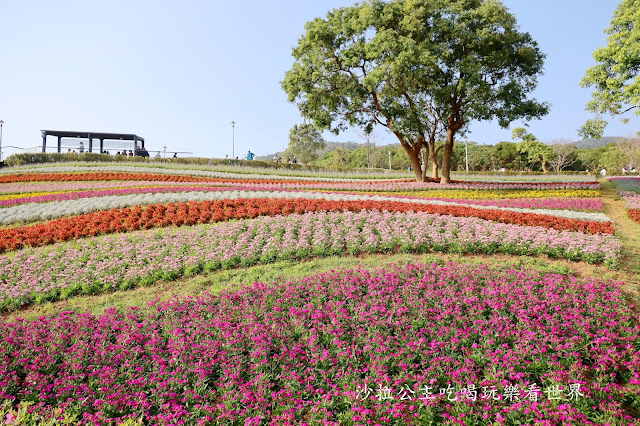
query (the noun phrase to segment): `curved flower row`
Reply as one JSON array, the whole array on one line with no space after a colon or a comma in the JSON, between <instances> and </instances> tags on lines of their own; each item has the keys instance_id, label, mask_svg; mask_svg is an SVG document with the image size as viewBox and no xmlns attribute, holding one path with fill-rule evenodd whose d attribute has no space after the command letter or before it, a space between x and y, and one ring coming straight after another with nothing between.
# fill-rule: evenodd
<instances>
[{"instance_id":1,"label":"curved flower row","mask_svg":"<svg viewBox=\"0 0 640 426\"><path fill-rule=\"evenodd\" d=\"M353 182L328 182L299 181L275 179L212 178L186 175L138 173L111 172L100 172L96 173L28 173L22 174L0 175L0 183L51 181L140 180L214 182L258 184L272 184L284 189L295 189L310 188L336 190L406 191L449 188L455 189L514 190L580 189L589 190L600 190L600 184L592 182L522 183L498 183L462 182L449 184L444 186L438 183L423 183L396 181L392 182L375 181Z\"/></svg>"},{"instance_id":2,"label":"curved flower row","mask_svg":"<svg viewBox=\"0 0 640 426\"><path fill-rule=\"evenodd\" d=\"M348 173L353 178L341 177L325 177L323 172L295 171L291 170L283 174L271 173L267 174L255 173L238 173L235 166L232 172L228 172L208 170L204 170L197 168L186 168L154 167L139 165L134 166L126 165L118 165L113 163L106 166L81 166L77 165L69 166L41 166L36 168L32 166L16 167L9 169L0 169L0 175L20 173L64 173L71 172L75 173L82 172L92 173L107 172L141 173L197 176L217 178L237 178L245 180L254 180L259 179L270 180L299 181L348 182L359 182L371 180L371 173ZM378 179L385 181L414 181L414 178L399 178L397 174L378 173L373 175ZM244 171L257 169L252 167L240 168Z\"/></svg>"},{"instance_id":3,"label":"curved flower row","mask_svg":"<svg viewBox=\"0 0 640 426\"><path fill-rule=\"evenodd\" d=\"M425 424L424 420L465 424L511 424L510 418L526 424L632 424L638 393L640 362L637 353L638 317L628 305L618 283L510 269L498 271L481 266L431 264L326 273L298 281L269 285L258 283L216 296L208 294L190 299L159 302L145 310L109 310L98 316L65 312L51 318L0 324L0 397L20 403L29 399L42 414L59 407L68 415L79 415L83 424L110 424L141 416L148 424L224 424L381 424L393 419L402 424ZM484 390L496 387L496 398L480 398ZM381 388L390 388L389 399L379 400ZM477 398L471 398L471 384L477 392ZM569 392L577 383L579 395ZM512 387L511 397L505 397L507 387ZM550 400L549 388L558 390Z\"/></svg>"},{"instance_id":4,"label":"curved flower row","mask_svg":"<svg viewBox=\"0 0 640 426\"><path fill-rule=\"evenodd\" d=\"M458 206L468 205L457 200L426 199L406 196L394 197L375 195L368 193L318 193L306 191L245 191L243 187L190 186L160 187L129 188L100 191L82 191L37 197L28 197L4 202L14 204L0 211L0 224L25 223L87 213L95 211L151 204L233 198L294 198L344 200L402 201L411 203ZM500 207L476 205L476 209L505 210L520 213L533 213L580 220L606 222L611 220L602 213L576 212L567 210L525 209L514 207ZM30 205L27 201L50 202L50 204Z\"/></svg>"},{"instance_id":5,"label":"curved flower row","mask_svg":"<svg viewBox=\"0 0 640 426\"><path fill-rule=\"evenodd\" d=\"M30 202L32 201L25 201L26 197L30 198L34 198L46 196L54 196L65 193L61 191L50 191L48 192L35 192L27 194L21 193L9 193L0 195L0 206L8 206Z\"/></svg>"},{"instance_id":6,"label":"curved flower row","mask_svg":"<svg viewBox=\"0 0 640 426\"><path fill-rule=\"evenodd\" d=\"M0 193L5 194L22 194L22 196L29 196L33 193L40 192L64 192L87 191L112 189L136 187L176 186L203 185L216 185L215 183L201 182L175 182L153 181L94 181L90 182L80 181L66 181L62 182L38 182L16 183L8 183L0 184Z\"/></svg>"},{"instance_id":7,"label":"curved flower row","mask_svg":"<svg viewBox=\"0 0 640 426\"><path fill-rule=\"evenodd\" d=\"M476 190L440 190L436 189L427 191L417 191L377 192L374 194L385 195L392 195L398 197L443 198L477 200L483 200L487 199L492 200L530 198L549 198L553 197L570 198L594 198L600 196L600 192L596 190L586 190L582 189L576 190Z\"/></svg>"},{"instance_id":8,"label":"curved flower row","mask_svg":"<svg viewBox=\"0 0 640 426\"><path fill-rule=\"evenodd\" d=\"M584 221L530 213L518 213L502 210L482 210L469 207L425 204L416 204L393 201L335 201L302 199L238 198L208 201L149 205L144 208L137 206L131 208L115 209L52 220L48 222L12 228L0 229L0 251L14 250L22 247L47 245L56 242L96 235L160 227L190 225L261 216L321 211L355 211L366 210L413 211L465 217L475 217L502 223L508 223L562 230L580 231L594 234L599 233L614 234L615 230L610 222Z\"/></svg>"},{"instance_id":9,"label":"curved flower row","mask_svg":"<svg viewBox=\"0 0 640 426\"><path fill-rule=\"evenodd\" d=\"M244 183L248 182L255 183L275 183L280 181L268 180L241 179L231 178L214 178L184 175L168 174L134 173L114 172L100 172L96 173L31 173L0 175L0 183L31 182L72 181L125 181L129 180L148 181L192 182L223 182ZM281 182L286 184L286 181ZM303 181L298 183L305 183Z\"/></svg>"},{"instance_id":10,"label":"curved flower row","mask_svg":"<svg viewBox=\"0 0 640 426\"><path fill-rule=\"evenodd\" d=\"M149 233L103 237L56 245L51 249L35 249L19 251L12 258L0 255L0 299L5 307L15 307L35 301L53 300L79 293L91 293L131 287L139 283L148 285L159 279L174 279L181 275L207 270L260 263L283 259L401 250L411 252L442 251L464 253L504 253L528 255L544 255L616 266L621 245L613 236L606 234L589 234L493 222L471 217L456 217L411 212L405 213L364 210L357 213L350 212L336 213L321 212L257 218L252 220L228 222L217 226L194 227Z\"/></svg>"},{"instance_id":11,"label":"curved flower row","mask_svg":"<svg viewBox=\"0 0 640 426\"><path fill-rule=\"evenodd\" d=\"M165 185L131 185L127 187L116 187L112 189L93 189L81 191L59 191L32 193L11 194L11 198L0 196L0 207L12 206L22 204L48 202L107 196L147 193L212 191L220 188L213 185L204 186L196 184L175 186L165 183ZM481 199L469 200L454 198L429 198L430 200L461 204L505 208L517 208L533 210L537 209L601 212L605 209L601 198L528 198L506 199ZM224 187L230 190L237 190L254 189L260 191L268 190L267 188L259 186L252 188L238 185L233 187L228 186Z\"/></svg>"},{"instance_id":12,"label":"curved flower row","mask_svg":"<svg viewBox=\"0 0 640 426\"><path fill-rule=\"evenodd\" d=\"M450 190L490 190L513 191L536 190L540 191L557 190L587 190L596 191L600 189L599 183L587 182L573 182L567 183L563 182L553 183L487 183L475 181L454 181L450 184L444 185L433 182L422 183L395 181L391 182L381 181L367 181L352 183L334 182L330 183L320 182L293 183L289 182L266 182L254 183L258 185L273 185L273 189L316 189L358 191L399 191Z\"/></svg>"},{"instance_id":13,"label":"curved flower row","mask_svg":"<svg viewBox=\"0 0 640 426\"><path fill-rule=\"evenodd\" d=\"M502 199L475 199L471 200L459 199L438 198L438 200L455 202L464 204L501 207L506 207L532 209L561 209L575 211L603 212L604 208L602 198L524 198Z\"/></svg>"},{"instance_id":14,"label":"curved flower row","mask_svg":"<svg viewBox=\"0 0 640 426\"><path fill-rule=\"evenodd\" d=\"M93 198L139 194L173 193L196 192L223 191L228 191L232 188L226 187L192 185L186 186L170 186L149 186L82 191L42 193L15 195L10 199L0 199L0 206L5 207L33 203L42 203Z\"/></svg>"}]
</instances>

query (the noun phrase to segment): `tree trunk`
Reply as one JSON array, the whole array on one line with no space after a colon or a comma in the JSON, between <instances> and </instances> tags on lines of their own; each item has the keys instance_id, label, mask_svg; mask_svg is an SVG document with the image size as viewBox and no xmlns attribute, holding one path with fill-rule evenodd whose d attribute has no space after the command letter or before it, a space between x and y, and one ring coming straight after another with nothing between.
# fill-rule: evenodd
<instances>
[{"instance_id":1,"label":"tree trunk","mask_svg":"<svg viewBox=\"0 0 640 426\"><path fill-rule=\"evenodd\" d=\"M432 167L432 173L431 177L435 180L439 179L438 173L439 167L437 156L434 148L433 151L431 155Z\"/></svg>"},{"instance_id":2,"label":"tree trunk","mask_svg":"<svg viewBox=\"0 0 640 426\"><path fill-rule=\"evenodd\" d=\"M417 182L424 182L423 173L421 168L419 155L420 151L411 150L407 150L408 153L410 157L412 169L414 170Z\"/></svg>"},{"instance_id":3,"label":"tree trunk","mask_svg":"<svg viewBox=\"0 0 640 426\"><path fill-rule=\"evenodd\" d=\"M425 150L423 154L422 163L422 181L425 182L427 181L426 175L427 171L427 164L429 157L429 151L428 146L425 146Z\"/></svg>"},{"instance_id":4,"label":"tree trunk","mask_svg":"<svg viewBox=\"0 0 640 426\"><path fill-rule=\"evenodd\" d=\"M541 163L542 169L544 174L548 173L547 165L547 161L546 160L542 160Z\"/></svg>"},{"instance_id":5,"label":"tree trunk","mask_svg":"<svg viewBox=\"0 0 640 426\"><path fill-rule=\"evenodd\" d=\"M448 184L451 182L450 173L450 164L453 150L455 130L449 127L446 134L446 142L445 142L443 158L441 172L441 184Z\"/></svg>"}]
</instances>

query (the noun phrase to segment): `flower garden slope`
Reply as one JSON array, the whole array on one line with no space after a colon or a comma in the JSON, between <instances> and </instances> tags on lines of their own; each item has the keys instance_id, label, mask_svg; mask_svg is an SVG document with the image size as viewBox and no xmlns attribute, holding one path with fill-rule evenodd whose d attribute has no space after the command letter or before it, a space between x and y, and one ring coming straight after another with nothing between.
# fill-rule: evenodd
<instances>
[{"instance_id":1,"label":"flower garden slope","mask_svg":"<svg viewBox=\"0 0 640 426\"><path fill-rule=\"evenodd\" d=\"M295 214L224 223L217 226L199 226L187 228L110 236L59 244L45 248L21 250L11 257L0 255L0 310L11 311L30 304L56 300L79 294L91 294L128 289L137 285L151 285L160 280L174 280L183 275L191 275L221 268L225 269L289 259L304 259L308 257L401 251L408 252L502 253L521 255L544 255L617 266L620 253L620 243L614 236L606 234L588 234L535 227L498 223L471 217L456 217L422 213L363 210L358 213L348 212Z\"/></svg>"},{"instance_id":2,"label":"flower garden slope","mask_svg":"<svg viewBox=\"0 0 640 426\"><path fill-rule=\"evenodd\" d=\"M0 325L0 396L17 402L31 400L42 413L59 406L69 414L80 413L85 425L142 416L148 423L197 425L201 423L362 425L367 424L551 424L637 424L632 415L639 401L640 361L638 354L639 317L626 303L619 284L511 269L502 271L450 264L444 266L412 265L373 272L362 270L323 274L302 281L268 285L257 283L238 291L159 303L145 310L109 311L99 316L69 312L31 322L21 321ZM483 397L483 391L495 387L499 399Z\"/></svg>"},{"instance_id":3,"label":"flower garden slope","mask_svg":"<svg viewBox=\"0 0 640 426\"><path fill-rule=\"evenodd\" d=\"M265 215L282 215L318 211L347 211L382 210L404 212L412 211L488 220L496 222L549 228L561 231L578 231L593 234L613 234L615 230L610 222L587 221L530 213L515 213L510 211L478 209L464 206L417 204L392 201L377 201L368 199L364 201L332 201L321 199L246 199L238 198L212 201L150 205L143 208L137 206L133 208L115 209L59 219L38 224L4 229L0 229L0 251L14 250L27 246L41 246L63 241L102 234L126 232L160 227L202 224L234 219L250 218Z\"/></svg>"},{"instance_id":4,"label":"flower garden slope","mask_svg":"<svg viewBox=\"0 0 640 426\"><path fill-rule=\"evenodd\" d=\"M143 205L212 200L265 198L270 199L308 199L313 200L390 202L431 205L431 209L448 206L449 209L431 210L453 215L458 211L466 211L477 212L476 216L486 218L494 212L497 218L506 212L522 213L525 217L530 214L551 216L582 221L608 222L611 220L603 213L578 212L566 210L528 209L465 204L454 201L446 201L413 197L391 197L383 195L375 195L352 193L325 193L290 191L248 191L241 188L228 189L224 187L184 187L179 186L174 188L132 188L118 191L114 194L109 191L97 192L103 196L78 197L77 193L54 195L48 203L20 203L0 209L0 224L5 225L55 219L61 217L84 214L92 212ZM417 207L422 210L426 207ZM479 212L486 209L485 213Z\"/></svg>"}]
</instances>

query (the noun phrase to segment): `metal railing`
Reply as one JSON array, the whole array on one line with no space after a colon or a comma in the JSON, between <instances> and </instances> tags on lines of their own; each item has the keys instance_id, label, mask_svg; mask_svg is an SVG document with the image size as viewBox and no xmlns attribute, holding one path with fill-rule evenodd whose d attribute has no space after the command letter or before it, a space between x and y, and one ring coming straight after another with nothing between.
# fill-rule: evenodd
<instances>
[{"instance_id":1,"label":"metal railing","mask_svg":"<svg viewBox=\"0 0 640 426\"><path fill-rule=\"evenodd\" d=\"M2 146L2 152L0 152L0 157L4 162L10 157L17 154L30 153L36 153L41 152L41 146L37 146L26 148L19 147L13 146Z\"/></svg>"}]
</instances>

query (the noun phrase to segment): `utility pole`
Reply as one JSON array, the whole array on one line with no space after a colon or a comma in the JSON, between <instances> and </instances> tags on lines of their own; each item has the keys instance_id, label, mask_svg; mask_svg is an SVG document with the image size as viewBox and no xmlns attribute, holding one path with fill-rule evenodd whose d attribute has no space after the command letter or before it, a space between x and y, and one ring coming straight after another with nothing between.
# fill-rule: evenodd
<instances>
[{"instance_id":1,"label":"utility pole","mask_svg":"<svg viewBox=\"0 0 640 426\"><path fill-rule=\"evenodd\" d=\"M231 122L232 126L232 160L235 160L235 141L234 143L235 134L234 136L235 121L233 121Z\"/></svg>"},{"instance_id":2,"label":"utility pole","mask_svg":"<svg viewBox=\"0 0 640 426\"><path fill-rule=\"evenodd\" d=\"M4 123L3 120L0 120L0 163L3 161L2 156L2 127Z\"/></svg>"},{"instance_id":3,"label":"utility pole","mask_svg":"<svg viewBox=\"0 0 640 426\"><path fill-rule=\"evenodd\" d=\"M470 171L469 170L468 157L468 150L467 145L468 139L465 135L465 154L466 168L466 172Z\"/></svg>"}]
</instances>

